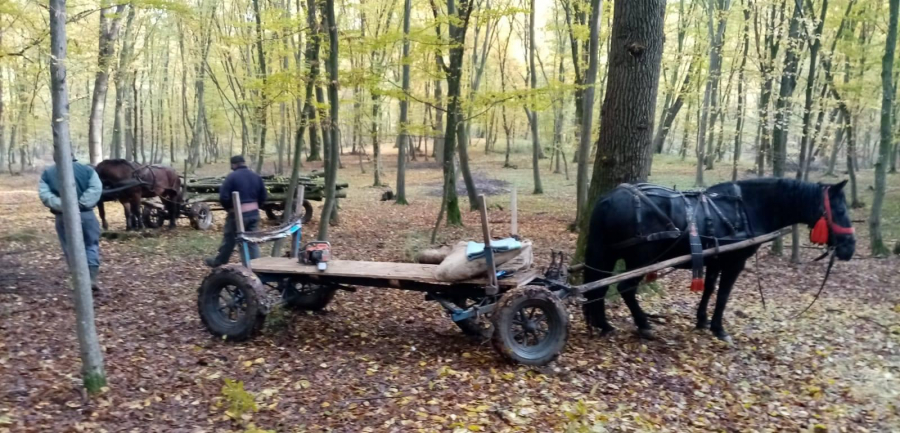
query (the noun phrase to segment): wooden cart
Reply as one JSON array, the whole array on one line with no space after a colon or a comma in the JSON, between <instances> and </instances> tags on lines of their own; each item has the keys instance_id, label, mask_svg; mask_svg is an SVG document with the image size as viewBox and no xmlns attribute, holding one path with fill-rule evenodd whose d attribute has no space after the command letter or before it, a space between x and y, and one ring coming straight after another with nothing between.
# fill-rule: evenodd
<instances>
[{"instance_id":1,"label":"wooden cart","mask_svg":"<svg viewBox=\"0 0 900 433\"><path fill-rule=\"evenodd\" d=\"M261 330L266 315L275 305L304 310L321 310L327 306L337 290L355 291L354 286L411 290L426 293L426 300L438 302L464 333L482 340L489 339L497 352L505 359L527 365L544 365L556 359L565 347L569 332L569 315L565 302L580 300L585 292L690 261L689 255L673 259L580 286L571 286L564 280L568 270L562 260L554 262L543 275L529 269L498 280L493 261L486 211L487 207L482 195L481 209L488 273L485 277L457 282L440 281L433 276L436 265L405 263L336 260L328 262L327 270L321 271L314 266L300 263L298 257L303 220L265 232L243 233L243 224L238 216L238 235L242 264L227 265L214 269L201 284L198 295L198 310L204 324L213 335L239 341L251 338ZM272 257L249 260L248 244L288 238L292 238L291 258ZM704 250L704 255L718 254L769 241L784 233L778 232L715 249ZM515 214L513 210L513 235L515 235Z\"/></svg>"}]
</instances>

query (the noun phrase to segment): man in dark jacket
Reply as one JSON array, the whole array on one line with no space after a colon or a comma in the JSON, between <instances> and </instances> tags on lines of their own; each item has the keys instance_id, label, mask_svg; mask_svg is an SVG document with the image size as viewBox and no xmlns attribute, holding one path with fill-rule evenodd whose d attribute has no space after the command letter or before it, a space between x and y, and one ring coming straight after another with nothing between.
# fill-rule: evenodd
<instances>
[{"instance_id":1,"label":"man in dark jacket","mask_svg":"<svg viewBox=\"0 0 900 433\"><path fill-rule=\"evenodd\" d=\"M99 241L100 237L100 227L93 210L102 195L102 184L97 174L92 167L80 163L73 157L73 169L79 206L81 212L80 217L82 228L84 244L92 288L96 291L99 290L98 280L100 261ZM52 165L43 171L39 184L39 196L42 202L55 216L55 226L64 255L68 260L68 253L66 244L64 220L62 216L62 204L60 196L58 173L56 165Z\"/></svg>"},{"instance_id":2,"label":"man in dark jacket","mask_svg":"<svg viewBox=\"0 0 900 433\"><path fill-rule=\"evenodd\" d=\"M227 264L235 248L237 227L232 200L232 192L237 191L239 193L245 231L256 231L259 221L259 208L266 202L267 194L265 186L260 176L246 167L245 161L242 155L238 155L231 158L232 173L228 175L219 190L221 204L227 212L222 242L216 257L209 257L205 259L206 266L215 267ZM250 258L259 258L259 247L255 244L249 244Z\"/></svg>"}]
</instances>

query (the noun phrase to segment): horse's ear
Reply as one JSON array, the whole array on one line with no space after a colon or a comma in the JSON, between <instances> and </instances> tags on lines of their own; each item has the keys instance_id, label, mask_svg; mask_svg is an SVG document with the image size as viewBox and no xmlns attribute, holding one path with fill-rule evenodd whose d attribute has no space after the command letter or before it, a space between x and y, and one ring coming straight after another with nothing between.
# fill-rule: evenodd
<instances>
[{"instance_id":1,"label":"horse's ear","mask_svg":"<svg viewBox=\"0 0 900 433\"><path fill-rule=\"evenodd\" d=\"M847 183L848 181L846 180L844 180L832 186L831 189L835 191L835 192L840 191L842 190Z\"/></svg>"}]
</instances>

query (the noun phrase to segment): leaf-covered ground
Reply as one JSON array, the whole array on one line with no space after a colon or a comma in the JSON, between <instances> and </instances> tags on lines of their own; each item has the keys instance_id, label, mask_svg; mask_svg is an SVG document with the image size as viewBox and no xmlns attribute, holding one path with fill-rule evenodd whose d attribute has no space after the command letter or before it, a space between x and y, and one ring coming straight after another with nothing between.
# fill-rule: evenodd
<instances>
[{"instance_id":1,"label":"leaf-covered ground","mask_svg":"<svg viewBox=\"0 0 900 433\"><path fill-rule=\"evenodd\" d=\"M438 306L417 293L363 288L355 293L340 292L324 314L278 313L269 317L264 334L251 342L236 345L212 338L201 325L196 309L196 290L207 272L200 260L215 249L220 232L195 232L182 219L177 230L152 236L101 241L103 264L101 280L110 294L96 304L97 324L104 349L110 387L101 397L89 399L80 391L79 356L71 297L50 214L41 207L36 195L37 174L0 180L0 431L243 431L257 428L283 432L530 431L900 431L900 258L870 259L864 223L856 223L861 237L855 260L838 264L824 295L805 317L790 319L811 300L824 271L823 262L794 267L785 259L763 254L738 281L725 321L737 344L730 349L707 334L692 332L697 295L687 290L688 276L678 271L663 278L661 291L641 297L645 309L667 316L665 324L656 326L659 341L638 340L625 305L615 302L611 308L612 321L622 331L608 338L589 337L576 307L570 306L573 324L568 345L558 362L537 370L501 362L490 347L464 338ZM352 183L348 199L342 201L340 224L332 228L333 251L341 259L404 261L427 243L439 201L430 193L440 175L432 163L412 162L407 182L411 204L405 207L379 201L381 189L371 187L371 165L364 175L350 158L340 176ZM537 260L546 264L551 248L571 252L577 236L567 231L574 203L574 185L561 174L544 173L544 196L530 196L531 169L503 170L500 158L480 160L475 169L482 178L506 180L519 189L520 232L535 241ZM656 160L653 181L690 187L693 168L671 159ZM886 214L888 239L900 238L900 180L893 176ZM508 232L508 194L489 197L491 222L496 235ZM465 213L466 227L439 232L444 242L480 237L476 213ZM115 230L125 228L121 210L117 206L110 219ZM758 275L765 290L768 309L763 309L756 287ZM806 261L818 252L804 248ZM210 173L221 172L221 166L203 168ZM725 170L709 173L714 177L728 176ZM861 191L871 181L863 173ZM523 154L518 166L529 167ZM386 164L392 182L393 164Z\"/></svg>"}]
</instances>

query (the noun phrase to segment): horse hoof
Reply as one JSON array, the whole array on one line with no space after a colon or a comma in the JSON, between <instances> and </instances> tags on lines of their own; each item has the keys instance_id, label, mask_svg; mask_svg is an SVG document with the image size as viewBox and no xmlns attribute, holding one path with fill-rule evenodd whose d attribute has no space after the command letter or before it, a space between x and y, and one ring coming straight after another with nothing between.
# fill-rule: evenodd
<instances>
[{"instance_id":1,"label":"horse hoof","mask_svg":"<svg viewBox=\"0 0 900 433\"><path fill-rule=\"evenodd\" d=\"M656 338L651 329L638 329L638 334L642 339L649 340L656 340Z\"/></svg>"},{"instance_id":2,"label":"horse hoof","mask_svg":"<svg viewBox=\"0 0 900 433\"><path fill-rule=\"evenodd\" d=\"M734 347L734 342L732 337L726 333L722 332L720 333L716 333L716 335L717 339L718 339L726 344L730 347Z\"/></svg>"},{"instance_id":3,"label":"horse hoof","mask_svg":"<svg viewBox=\"0 0 900 433\"><path fill-rule=\"evenodd\" d=\"M602 337L607 337L615 333L616 332L616 328L611 326L609 326L601 328L600 335Z\"/></svg>"},{"instance_id":4,"label":"horse hoof","mask_svg":"<svg viewBox=\"0 0 900 433\"><path fill-rule=\"evenodd\" d=\"M706 322L698 322L695 327L694 330L697 331L704 331L709 329L709 324Z\"/></svg>"}]
</instances>

